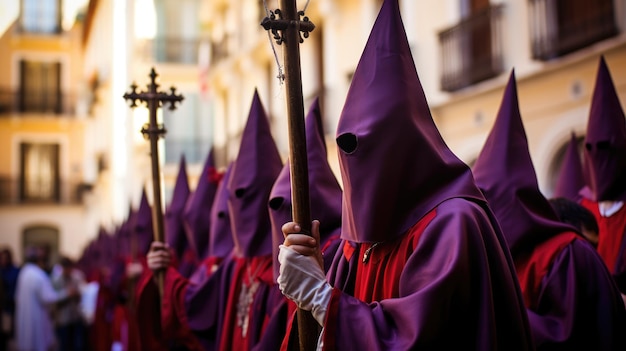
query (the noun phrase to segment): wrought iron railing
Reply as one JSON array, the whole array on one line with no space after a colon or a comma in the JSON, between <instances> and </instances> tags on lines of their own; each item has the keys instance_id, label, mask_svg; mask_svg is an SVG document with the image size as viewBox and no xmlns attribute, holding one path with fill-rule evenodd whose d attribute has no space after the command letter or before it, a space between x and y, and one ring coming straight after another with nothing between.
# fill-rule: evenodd
<instances>
[{"instance_id":1,"label":"wrought iron railing","mask_svg":"<svg viewBox=\"0 0 626 351\"><path fill-rule=\"evenodd\" d=\"M53 90L18 91L4 90L0 89L0 114L13 113L42 113L58 115L71 115L75 114L76 106L76 100L75 95Z\"/></svg>"},{"instance_id":2,"label":"wrought iron railing","mask_svg":"<svg viewBox=\"0 0 626 351\"><path fill-rule=\"evenodd\" d=\"M48 183L40 181L31 181L30 185L28 180L3 177L0 177L0 205L26 205L45 204L68 205L75 205L83 203L83 195L91 189L91 185L84 183L73 181L56 181L52 180Z\"/></svg>"},{"instance_id":3,"label":"wrought iron railing","mask_svg":"<svg viewBox=\"0 0 626 351\"><path fill-rule=\"evenodd\" d=\"M503 69L502 48L502 22L503 4L498 4L490 6L479 12L461 20L458 24L439 33L442 60L441 85L442 90L452 92L493 77L501 73Z\"/></svg>"},{"instance_id":4,"label":"wrought iron railing","mask_svg":"<svg viewBox=\"0 0 626 351\"><path fill-rule=\"evenodd\" d=\"M618 31L616 23L614 1L610 0L598 0L594 1L584 0L529 0L529 12L533 59L547 60L567 54L607 38L617 35Z\"/></svg>"}]
</instances>

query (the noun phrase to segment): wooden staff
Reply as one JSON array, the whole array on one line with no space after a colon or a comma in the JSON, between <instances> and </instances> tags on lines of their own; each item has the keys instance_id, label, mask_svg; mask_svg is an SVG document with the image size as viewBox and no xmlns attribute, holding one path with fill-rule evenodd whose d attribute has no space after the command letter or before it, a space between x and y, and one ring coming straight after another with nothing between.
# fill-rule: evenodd
<instances>
[{"instance_id":1,"label":"wooden staff","mask_svg":"<svg viewBox=\"0 0 626 351\"><path fill-rule=\"evenodd\" d=\"M296 0L281 0L281 10L275 10L270 17L266 17L261 24L267 30L271 30L276 41L279 45L284 43L284 56L285 78L287 102L290 169L291 175L292 211L293 221L300 225L303 233L311 235L311 223L308 172L302 85L299 44L303 41L302 34L306 38L315 27L305 16L302 21L300 18L305 13L296 11ZM316 350L320 327L309 311L298 309L297 314L297 321L300 350Z\"/></svg>"},{"instance_id":2,"label":"wooden staff","mask_svg":"<svg viewBox=\"0 0 626 351\"><path fill-rule=\"evenodd\" d=\"M158 139L165 136L166 131L163 125L157 123L157 110L165 103L170 103L169 109L172 110L176 109L176 103L184 99L182 95L177 95L174 87L170 87L170 93L160 92L157 90L159 86L156 82L157 73L153 67L149 76L151 80L147 87L148 91L136 92L138 86L134 83L130 86L132 91L123 95L124 99L131 101L130 108L138 107L137 101L144 102L148 108L149 112L149 123L145 124L140 132L150 141L150 149L153 192L152 216L154 241L164 242L164 226L161 195L161 182L158 152ZM156 276L157 280L160 297L163 298L164 280L163 272L157 272Z\"/></svg>"}]
</instances>

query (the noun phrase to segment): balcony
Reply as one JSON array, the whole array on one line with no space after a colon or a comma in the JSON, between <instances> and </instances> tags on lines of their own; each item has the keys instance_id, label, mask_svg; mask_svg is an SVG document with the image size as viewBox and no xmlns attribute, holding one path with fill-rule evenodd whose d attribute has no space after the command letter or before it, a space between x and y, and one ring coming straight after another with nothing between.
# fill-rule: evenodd
<instances>
[{"instance_id":1,"label":"balcony","mask_svg":"<svg viewBox=\"0 0 626 351\"><path fill-rule=\"evenodd\" d=\"M0 114L40 113L59 115L75 115L76 99L73 94L62 93L58 91L27 92L4 90L0 90Z\"/></svg>"},{"instance_id":2,"label":"balcony","mask_svg":"<svg viewBox=\"0 0 626 351\"><path fill-rule=\"evenodd\" d=\"M0 205L79 205L83 203L83 195L87 192L91 190L91 185L79 182L65 181L56 182L52 181L47 184L39 182L28 185L25 180L0 177ZM25 191L27 186L30 187L29 191Z\"/></svg>"},{"instance_id":3,"label":"balcony","mask_svg":"<svg viewBox=\"0 0 626 351\"><path fill-rule=\"evenodd\" d=\"M190 64L194 65L198 63L198 52L200 40L196 38L189 39L185 38L165 37L157 38L150 41L147 47L148 52L148 56L152 58L155 62L162 63L167 63Z\"/></svg>"},{"instance_id":4,"label":"balcony","mask_svg":"<svg viewBox=\"0 0 626 351\"><path fill-rule=\"evenodd\" d=\"M548 60L565 55L604 39L617 35L618 31L615 18L615 8L612 0L599 0L595 1L581 0L529 0L529 11L533 58L541 60Z\"/></svg>"},{"instance_id":5,"label":"balcony","mask_svg":"<svg viewBox=\"0 0 626 351\"><path fill-rule=\"evenodd\" d=\"M501 36L503 4L489 5L484 9L461 20L458 24L439 33L442 62L441 87L443 91L453 92L498 75L503 71L502 46Z\"/></svg>"}]
</instances>

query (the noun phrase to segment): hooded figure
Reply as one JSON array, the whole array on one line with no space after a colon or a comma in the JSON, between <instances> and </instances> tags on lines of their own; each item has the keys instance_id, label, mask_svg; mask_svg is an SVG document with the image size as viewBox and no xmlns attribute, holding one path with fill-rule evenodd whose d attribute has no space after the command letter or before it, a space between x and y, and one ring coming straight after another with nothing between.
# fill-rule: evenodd
<instances>
[{"instance_id":1,"label":"hooded figure","mask_svg":"<svg viewBox=\"0 0 626 351\"><path fill-rule=\"evenodd\" d=\"M186 229L188 242L193 244L197 260L200 261L206 257L208 250L210 223L210 213L218 185L221 179L220 175L216 170L214 162L213 150L211 150L208 155L206 160L195 191L191 195L187 202L183 215L184 224Z\"/></svg>"},{"instance_id":2,"label":"hooded figure","mask_svg":"<svg viewBox=\"0 0 626 351\"><path fill-rule=\"evenodd\" d=\"M300 254L290 246L304 245L304 241L294 245L289 234L280 251L281 273L278 280L281 290L302 308L310 311L324 329L322 339L324 349L334 350L359 349L375 350L420 349L529 350L532 345L525 312L513 266L504 242L484 199L474 183L470 170L447 147L434 124L417 74L404 29L397 0L385 0L355 72L337 130L340 166L344 188L341 236L344 240L328 273L327 282L316 258Z\"/></svg>"},{"instance_id":3,"label":"hooded figure","mask_svg":"<svg viewBox=\"0 0 626 351\"><path fill-rule=\"evenodd\" d=\"M624 204L626 197L626 120L609 71L603 56L599 64L591 105L585 140L584 160L586 169L589 175L588 186L581 191L582 199L581 204L593 212L599 226L598 252L613 275L622 294L626 294L626 226L626 208Z\"/></svg>"},{"instance_id":4,"label":"hooded figure","mask_svg":"<svg viewBox=\"0 0 626 351\"><path fill-rule=\"evenodd\" d=\"M161 312L162 344L181 344L191 350L249 350L258 343L275 304L279 304L281 296L273 278L271 251L271 231L267 204L271 187L282 167L282 163L270 131L269 123L259 98L255 91L249 116L243 133L238 156L219 187L214 208L210 211L213 221L230 217L230 229L232 233L232 242L222 237L229 230L223 221L211 223L211 252L216 256L206 258L189 280L183 278L171 267L167 268L163 301L168 301ZM157 294L151 275L142 281L143 306L148 306ZM151 250L149 257L157 254ZM153 269L166 268L150 266Z\"/></svg>"},{"instance_id":5,"label":"hooded figure","mask_svg":"<svg viewBox=\"0 0 626 351\"><path fill-rule=\"evenodd\" d=\"M175 254L178 261L178 268L180 273L185 277L189 277L195 268L197 264L196 256L187 238L182 216L185 209L186 202L190 196L190 191L186 169L186 164L184 154L180 161L179 170L173 192L173 195L170 204L166 210L164 216L166 241Z\"/></svg>"},{"instance_id":6,"label":"hooded figure","mask_svg":"<svg viewBox=\"0 0 626 351\"><path fill-rule=\"evenodd\" d=\"M314 100L305 120L305 127L308 161L308 168L311 217L320 221L321 248L324 253L324 259L325 271L329 268L339 243L339 237L341 225L341 208L342 190L328 162L320 109L318 99ZM274 270L274 276L276 280L279 274L278 249L284 238L281 228L284 223L291 221L292 215L292 204L290 174L290 163L286 162L272 189L269 204L272 227Z\"/></svg>"},{"instance_id":7,"label":"hooded figure","mask_svg":"<svg viewBox=\"0 0 626 351\"><path fill-rule=\"evenodd\" d=\"M228 207L228 201L229 195L227 185L232 173L233 163L230 163L225 172L222 180L217 188L216 195L211 211L211 219L209 243L209 257L225 258L230 255L234 247L232 229Z\"/></svg>"},{"instance_id":8,"label":"hooded figure","mask_svg":"<svg viewBox=\"0 0 626 351\"><path fill-rule=\"evenodd\" d=\"M572 132L570 141L567 147L555 188L554 197L562 197L574 201L578 201L580 198L579 192L585 185L585 180L580 156L578 150L578 145L575 133Z\"/></svg>"},{"instance_id":9,"label":"hooded figure","mask_svg":"<svg viewBox=\"0 0 626 351\"><path fill-rule=\"evenodd\" d=\"M305 128L307 151L310 203L311 217L320 221L320 244L323 255L324 271L328 270L340 243L341 213L341 206L342 190L328 162L326 145L324 135L319 100L315 99L305 119ZM292 219L292 200L290 170L290 163L286 162L272 189L269 202L270 216L272 227L272 239L274 279L279 277L279 266L278 257L280 244L285 240L281 229L282 225ZM277 333L281 331L282 335L271 335L267 331L258 350L264 350L277 349L285 332L285 325L287 325L287 334L291 333L292 320L296 307L293 303L282 303L278 310L274 311L268 329Z\"/></svg>"},{"instance_id":10,"label":"hooded figure","mask_svg":"<svg viewBox=\"0 0 626 351\"><path fill-rule=\"evenodd\" d=\"M538 350L561 350L565 349L598 350L614 350L626 348L626 315L620 295L602 261L591 245L575 233L577 229L560 221L548 201L540 192L529 151L525 132L520 114L514 73L511 74L496 121L474 166L475 181L483 192L495 214L511 251L522 290L535 345Z\"/></svg>"},{"instance_id":11,"label":"hooded figure","mask_svg":"<svg viewBox=\"0 0 626 351\"><path fill-rule=\"evenodd\" d=\"M148 251L153 238L153 233L152 210L150 205L148 202L146 191L143 189L139 207L137 211L134 223L134 239L131 238L131 244L133 257L143 257Z\"/></svg>"}]
</instances>

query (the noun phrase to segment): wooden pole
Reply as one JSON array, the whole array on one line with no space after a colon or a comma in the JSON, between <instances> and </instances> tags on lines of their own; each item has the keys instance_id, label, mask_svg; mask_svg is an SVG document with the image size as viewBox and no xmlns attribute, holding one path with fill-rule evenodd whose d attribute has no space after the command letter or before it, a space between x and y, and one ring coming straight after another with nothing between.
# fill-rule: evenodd
<instances>
[{"instance_id":1,"label":"wooden pole","mask_svg":"<svg viewBox=\"0 0 626 351\"><path fill-rule=\"evenodd\" d=\"M299 44L301 40L301 31L305 33L305 37L314 29L314 25L306 18L300 22L300 17L304 13L298 13L295 0L281 0L281 10L275 12L283 18L278 20L266 18L262 24L266 30L272 29L275 38L279 44L284 44L284 51L285 83L287 100L289 152L291 179L292 209L293 221L300 225L303 233L311 235L311 224L308 171L304 111ZM316 350L320 327L309 311L297 309L297 319L298 333L300 350ZM277 30L282 31L282 36L278 35Z\"/></svg>"},{"instance_id":2,"label":"wooden pole","mask_svg":"<svg viewBox=\"0 0 626 351\"><path fill-rule=\"evenodd\" d=\"M175 103L183 100L182 96L176 94L175 88L170 88L170 94L157 91L159 86L156 82L157 73L153 67L149 76L151 80L147 86L148 90L143 92L136 92L137 86L134 82L131 86L132 91L123 95L124 99L132 101L130 107L133 108L137 106L137 101L145 102L149 111L149 123L144 126L141 131L150 142L151 169L153 197L152 211L153 233L154 241L160 242L164 242L164 225L161 196L161 181L158 151L158 141L166 132L165 128L157 123L157 109L164 103L170 103L169 109L173 111L176 107ZM164 279L163 272L157 272L156 276L160 297L163 297Z\"/></svg>"}]
</instances>

